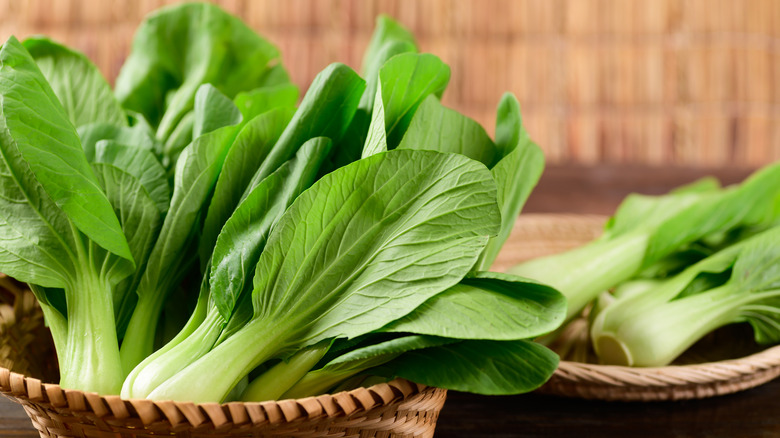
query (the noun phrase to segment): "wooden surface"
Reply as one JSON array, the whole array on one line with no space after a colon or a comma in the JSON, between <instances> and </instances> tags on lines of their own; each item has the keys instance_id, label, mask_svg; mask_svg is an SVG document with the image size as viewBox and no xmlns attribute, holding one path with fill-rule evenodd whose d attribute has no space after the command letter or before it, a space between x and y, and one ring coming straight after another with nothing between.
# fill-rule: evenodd
<instances>
[{"instance_id":1,"label":"wooden surface","mask_svg":"<svg viewBox=\"0 0 780 438\"><path fill-rule=\"evenodd\" d=\"M436 438L572 437L759 437L780 435L780 418L777 414L777 400L780 393L780 379L763 386L737 394L708 399L678 402L626 403L589 401L533 394L507 397L488 397L450 392L437 427ZM525 212L609 214L625 195L633 191L645 193L660 193L708 174L718 175L724 183L738 182L748 174L748 170L733 169L713 171L699 169L608 166L587 167L559 165L549 167L528 202ZM21 408L0 396L0 437L34 437L38 436Z\"/></svg>"}]
</instances>

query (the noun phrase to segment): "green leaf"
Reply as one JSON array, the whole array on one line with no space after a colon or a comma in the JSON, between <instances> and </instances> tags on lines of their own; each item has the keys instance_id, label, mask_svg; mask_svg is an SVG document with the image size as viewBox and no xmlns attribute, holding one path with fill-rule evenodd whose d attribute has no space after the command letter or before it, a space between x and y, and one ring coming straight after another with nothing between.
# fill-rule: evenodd
<instances>
[{"instance_id":1,"label":"green leaf","mask_svg":"<svg viewBox=\"0 0 780 438\"><path fill-rule=\"evenodd\" d=\"M407 335L373 344L369 344L349 351L334 358L322 367L323 370L331 370L353 368L357 365L369 361L378 361L375 365L386 362L390 359L407 352L427 348L455 343L457 340L433 336Z\"/></svg>"},{"instance_id":2,"label":"green leaf","mask_svg":"<svg viewBox=\"0 0 780 438\"><path fill-rule=\"evenodd\" d=\"M761 291L780 289L780 249L778 245L780 241L780 228L775 227L772 231L762 233L761 238L752 238L749 243L742 250L739 257L734 265L732 277L742 290Z\"/></svg>"},{"instance_id":3,"label":"green leaf","mask_svg":"<svg viewBox=\"0 0 780 438\"><path fill-rule=\"evenodd\" d=\"M225 126L240 124L243 120L242 115L231 99L210 84L202 84L196 93L193 109L183 115L181 119L173 130L165 143L162 154L162 163L169 171L174 168L182 151L197 137Z\"/></svg>"},{"instance_id":4,"label":"green leaf","mask_svg":"<svg viewBox=\"0 0 780 438\"><path fill-rule=\"evenodd\" d=\"M78 264L76 255L70 250L76 246L71 230L72 226L64 212L50 199L32 173L16 147L16 142L5 127L4 119L0 118L0 201L0 271L20 281L48 287L64 287L67 280Z\"/></svg>"},{"instance_id":5,"label":"green leaf","mask_svg":"<svg viewBox=\"0 0 780 438\"><path fill-rule=\"evenodd\" d=\"M260 183L238 207L222 228L213 250L210 284L213 300L223 318L227 321L231 318L234 306L253 276L255 267L272 228L296 197L313 183L318 171L332 144L329 139L320 137L306 142L299 150L297 155Z\"/></svg>"},{"instance_id":6,"label":"green leaf","mask_svg":"<svg viewBox=\"0 0 780 438\"><path fill-rule=\"evenodd\" d=\"M558 356L544 346L528 341L462 341L458 343L408 352L377 370L381 374L387 377L401 377L415 382L437 387L486 395L504 395L524 393L538 388L550 378L558 365Z\"/></svg>"},{"instance_id":7,"label":"green leaf","mask_svg":"<svg viewBox=\"0 0 780 438\"><path fill-rule=\"evenodd\" d=\"M384 15L377 18L377 24L371 41L363 57L363 65L361 72L367 83L366 92L363 96L359 108L366 111L370 111L375 101L376 91L380 83L379 76L380 70L388 60L397 55L404 53L414 53L418 52L413 36L399 25Z\"/></svg>"},{"instance_id":8,"label":"green leaf","mask_svg":"<svg viewBox=\"0 0 780 438\"><path fill-rule=\"evenodd\" d=\"M386 15L379 15L376 19L375 27L371 39L363 57L361 71L366 78L370 78L376 75L380 68L392 55L388 56L387 47L399 43L411 46L411 51L416 51L416 43L413 35L399 23Z\"/></svg>"},{"instance_id":9,"label":"green leaf","mask_svg":"<svg viewBox=\"0 0 780 438\"><path fill-rule=\"evenodd\" d=\"M767 333L778 333L777 310L780 280L776 266L780 254L777 244L780 240L780 228L775 227L723 249L690 266L678 274L663 281L656 281L652 286L616 295L614 300L595 314L591 328L595 351L605 363L642 366L665 366L709 332L726 324L745 321L756 322L756 338L761 339Z\"/></svg>"},{"instance_id":10,"label":"green leaf","mask_svg":"<svg viewBox=\"0 0 780 438\"><path fill-rule=\"evenodd\" d=\"M171 291L187 273L189 267L196 259L197 253L190 249L198 230L198 219L204 211L224 162L226 156L238 133L238 126L227 126L198 137L182 152L176 166L173 194L171 204L154 247L149 257L147 266L136 289L139 301L127 328L121 350L123 369L129 371L152 352L156 326L148 321L158 321L163 306Z\"/></svg>"},{"instance_id":11,"label":"green leaf","mask_svg":"<svg viewBox=\"0 0 780 438\"><path fill-rule=\"evenodd\" d=\"M279 85L259 88L251 91L239 93L234 99L234 103L244 117L244 120L250 120L272 109L281 108L294 107L297 103L299 95L298 87L288 83Z\"/></svg>"},{"instance_id":12,"label":"green leaf","mask_svg":"<svg viewBox=\"0 0 780 438\"><path fill-rule=\"evenodd\" d=\"M164 8L148 16L136 31L131 51L116 81L116 96L125 108L141 113L157 130L157 137L166 141L183 117L192 110L196 91L201 84L209 83L231 98L241 91L255 89L279 77L268 73L279 59L278 49L257 34L239 19L208 3L187 3Z\"/></svg>"},{"instance_id":13,"label":"green leaf","mask_svg":"<svg viewBox=\"0 0 780 438\"><path fill-rule=\"evenodd\" d=\"M643 264L646 266L674 251L674 249L717 231L727 230L740 226L749 226L773 223L780 215L780 162L765 167L751 175L739 185L725 188L722 193L711 194L708 190L699 196L700 200L695 205L687 207L682 213L671 217L655 230L651 237ZM675 193L675 196L696 195L689 192Z\"/></svg>"},{"instance_id":14,"label":"green leaf","mask_svg":"<svg viewBox=\"0 0 780 438\"><path fill-rule=\"evenodd\" d=\"M127 126L128 122L127 116L114 96L110 86L95 65L83 54L43 37L33 37L25 40L23 45L29 52L61 103L73 125L77 127L92 123L105 123L121 126Z\"/></svg>"},{"instance_id":15,"label":"green leaf","mask_svg":"<svg viewBox=\"0 0 780 438\"><path fill-rule=\"evenodd\" d=\"M720 190L702 193L690 192L670 193L666 195L656 196L637 194L630 194L625 198L607 224L605 228L605 233L609 237L637 231L655 230L659 225L701 201L706 196L710 194L719 195Z\"/></svg>"},{"instance_id":16,"label":"green leaf","mask_svg":"<svg viewBox=\"0 0 780 438\"><path fill-rule=\"evenodd\" d=\"M292 84L289 74L281 63L277 63L266 69L260 80L261 85L257 87L248 89L253 89L267 87L273 87Z\"/></svg>"},{"instance_id":17,"label":"green leaf","mask_svg":"<svg viewBox=\"0 0 780 438\"><path fill-rule=\"evenodd\" d=\"M412 333L460 339L478 339L507 340L530 339L553 331L564 321L566 314L566 299L560 293L548 286L508 274L479 272L471 276L463 279L460 283L429 299L411 313L381 329L383 331Z\"/></svg>"},{"instance_id":18,"label":"green leaf","mask_svg":"<svg viewBox=\"0 0 780 438\"><path fill-rule=\"evenodd\" d=\"M363 76L366 80L367 84L366 92L361 100L360 109L367 111L371 109L375 101L376 91L380 85L379 73L384 64L393 57L405 53L418 53L417 47L413 41L390 40L384 43L380 48L377 53L371 54L367 52L364 56L364 61L368 59L369 64L366 68L362 70Z\"/></svg>"},{"instance_id":19,"label":"green leaf","mask_svg":"<svg viewBox=\"0 0 780 438\"><path fill-rule=\"evenodd\" d=\"M366 89L362 96L356 112L345 134L336 149L338 153L334 158L332 169L341 167L368 155L364 155L367 133L370 123L376 130L380 127L384 132L384 112L380 124L375 125L372 119L376 118L376 113L372 111L376 104L376 100L381 101L381 94L377 95L380 68L391 58L396 55L409 52L417 54L417 48L412 35L399 24L387 16L377 17L376 26L371 41L364 55L361 72L366 81Z\"/></svg>"},{"instance_id":20,"label":"green leaf","mask_svg":"<svg viewBox=\"0 0 780 438\"><path fill-rule=\"evenodd\" d=\"M406 149L421 149L460 154L481 162L487 166L492 166L496 155L496 147L480 124L454 110L444 107L435 96L429 95L416 110L406 131L397 148Z\"/></svg>"},{"instance_id":21,"label":"green leaf","mask_svg":"<svg viewBox=\"0 0 780 438\"><path fill-rule=\"evenodd\" d=\"M297 111L277 142L253 177L248 187L253 187L293 156L301 145L308 140L315 137L326 137L337 142L343 135L352 119L365 87L365 82L350 68L343 64L333 63L317 75L305 95Z\"/></svg>"},{"instance_id":22,"label":"green leaf","mask_svg":"<svg viewBox=\"0 0 780 438\"><path fill-rule=\"evenodd\" d=\"M498 201L501 209L502 225L500 233L496 236L491 238L477 265L478 270L488 270L493 263L510 234L525 202L541 177L545 164L543 151L531 141L522 125L518 100L511 94L507 92L500 101L497 113L496 140L496 156L500 160L490 169L498 188Z\"/></svg>"},{"instance_id":23,"label":"green leaf","mask_svg":"<svg viewBox=\"0 0 780 438\"><path fill-rule=\"evenodd\" d=\"M202 84L196 92L193 113L193 133L191 137L196 138L204 134L225 126L234 125L239 124L242 120L242 114L230 98L226 96L210 84Z\"/></svg>"},{"instance_id":24,"label":"green leaf","mask_svg":"<svg viewBox=\"0 0 780 438\"><path fill-rule=\"evenodd\" d=\"M321 368L310 371L305 375L292 387L283 394L279 399L298 398L318 395L324 393L346 379L370 368L382 365L404 353L410 351L453 343L455 340L430 336L423 336L411 335L372 344L349 351L330 361Z\"/></svg>"},{"instance_id":25,"label":"green leaf","mask_svg":"<svg viewBox=\"0 0 780 438\"><path fill-rule=\"evenodd\" d=\"M158 145L154 138L152 133L144 125L140 124L129 127L125 127L104 123L93 123L80 126L77 131L81 140L82 148L88 161L94 161L96 145L100 140L110 140L120 144L153 151L158 150Z\"/></svg>"},{"instance_id":26,"label":"green leaf","mask_svg":"<svg viewBox=\"0 0 780 438\"><path fill-rule=\"evenodd\" d=\"M392 150L399 145L419 105L430 95L440 96L450 80L450 68L436 56L429 54L402 53L387 61L381 69L379 74L385 113L385 123L388 147Z\"/></svg>"},{"instance_id":27,"label":"green leaf","mask_svg":"<svg viewBox=\"0 0 780 438\"><path fill-rule=\"evenodd\" d=\"M162 151L162 162L165 168L170 170L175 168L178 158L184 149L192 142L195 120L194 112L190 111L183 116L171 134L165 142Z\"/></svg>"},{"instance_id":28,"label":"green leaf","mask_svg":"<svg viewBox=\"0 0 780 438\"><path fill-rule=\"evenodd\" d=\"M572 317L600 293L632 277L667 256L701 239L715 235L721 236L732 231L747 227L765 228L777 222L780 215L780 164L776 163L757 171L740 184L719 190L710 182L656 197L630 195L623 201L615 215L607 224L604 234L598 239L567 252L530 260L514 267L510 272L532 278L551 285L569 298L569 312Z\"/></svg>"},{"instance_id":29,"label":"green leaf","mask_svg":"<svg viewBox=\"0 0 780 438\"><path fill-rule=\"evenodd\" d=\"M276 227L259 262L255 277L254 306L257 317L264 318L295 314L295 309L308 309L298 319L313 313L321 315L314 321L299 321L293 331L311 333L303 339L308 345L330 337L352 337L378 328L399 317L399 308L415 308L429 297L458 282L465 273L462 266L474 257L474 250L482 247L485 237L497 231L497 219L494 182L483 167L465 157L420 151L399 151L375 155L323 177L316 185L328 189L310 190L300 197ZM411 287L406 291L398 291L394 285L400 280ZM331 303L338 297L339 307L330 308Z\"/></svg>"},{"instance_id":30,"label":"green leaf","mask_svg":"<svg viewBox=\"0 0 780 438\"><path fill-rule=\"evenodd\" d=\"M127 237L127 242L134 260L138 263L139 267L143 267L156 239L162 220L160 211L140 181L133 175L111 164L98 162L91 165L100 184L113 207L123 231ZM110 257L106 257L102 262L101 269L115 279L111 282L115 284L137 271L132 265L118 261L112 261ZM123 297L115 299L115 303L124 299L123 295L128 293L128 287L119 287L114 291ZM112 265L115 266L110 269L106 268Z\"/></svg>"},{"instance_id":31,"label":"green leaf","mask_svg":"<svg viewBox=\"0 0 780 438\"><path fill-rule=\"evenodd\" d=\"M67 351L67 321L66 316L67 312L65 302L65 295L62 289L47 288L32 284L28 284L40 306L44 317L46 326L49 327L55 347L59 351L58 360L64 355L64 351Z\"/></svg>"},{"instance_id":32,"label":"green leaf","mask_svg":"<svg viewBox=\"0 0 780 438\"><path fill-rule=\"evenodd\" d=\"M501 209L502 221L501 232L496 236L491 238L479 262L478 269L489 269L509 236L521 211L523 206L542 175L544 167L544 155L542 150L535 144L526 139L493 167L491 171L498 188L498 198Z\"/></svg>"},{"instance_id":33,"label":"green leaf","mask_svg":"<svg viewBox=\"0 0 780 438\"><path fill-rule=\"evenodd\" d=\"M150 150L124 145L108 140L102 140L97 143L95 154L94 163L105 163L110 164L133 176L140 184L154 202L161 214L167 212L171 197L165 170Z\"/></svg>"},{"instance_id":34,"label":"green leaf","mask_svg":"<svg viewBox=\"0 0 780 438\"><path fill-rule=\"evenodd\" d=\"M502 158L514 150L520 144L522 137L528 137L523 126L519 103L516 98L512 93L507 92L502 96L497 109L496 120L495 143L497 151L497 158Z\"/></svg>"},{"instance_id":35,"label":"green leaf","mask_svg":"<svg viewBox=\"0 0 780 438\"><path fill-rule=\"evenodd\" d=\"M48 196L63 210L78 229L103 248L122 257L132 260L128 246L117 219L110 204L101 190L83 152L79 138L67 115L30 55L15 38L11 37L0 50L0 121L6 140L13 143Z\"/></svg>"},{"instance_id":36,"label":"green leaf","mask_svg":"<svg viewBox=\"0 0 780 438\"><path fill-rule=\"evenodd\" d=\"M385 117L384 108L381 96L381 85L378 84L373 107L371 123L368 129L368 133L362 153L362 159L378 153L384 152L388 150L387 143L387 136L385 130Z\"/></svg>"},{"instance_id":37,"label":"green leaf","mask_svg":"<svg viewBox=\"0 0 780 438\"><path fill-rule=\"evenodd\" d=\"M326 175L298 197L273 229L255 270L253 298L255 318L240 330L153 391L149 398L158 399L221 400L240 379L256 366L273 357L283 357L291 351L331 338L357 336L377 329L413 310L429 298L454 285L470 270L490 235L498 231L500 220L495 198L495 184L485 166L463 156L425 151L399 151L378 154L351 164ZM193 388L183 383L224 361L225 356L234 358L230 370L217 376L207 386Z\"/></svg>"},{"instance_id":38,"label":"green leaf","mask_svg":"<svg viewBox=\"0 0 780 438\"><path fill-rule=\"evenodd\" d=\"M241 200L243 194L253 189L249 184L260 165L265 159L292 117L294 110L286 108L276 108L252 119L242 128L228 152L214 190L202 228L199 246L202 267L206 265L211 256L218 235L224 224L236 208Z\"/></svg>"},{"instance_id":39,"label":"green leaf","mask_svg":"<svg viewBox=\"0 0 780 438\"><path fill-rule=\"evenodd\" d=\"M750 324L754 332L754 337L756 342L763 345L770 345L780 342L780 322L777 317L777 313L780 308L780 297L776 297L772 299L765 299L755 305L749 306L742 310L742 318Z\"/></svg>"},{"instance_id":40,"label":"green leaf","mask_svg":"<svg viewBox=\"0 0 780 438\"><path fill-rule=\"evenodd\" d=\"M207 201L220 172L225 158L236 136L237 126L228 126L199 137L183 152L177 164L175 184L170 208L151 256L149 266L142 282L145 286L139 288L139 293L157 291L159 286L170 283L167 279L171 277L171 266L182 263L181 251L186 247L189 240L193 236L197 218ZM173 276L183 274L178 272Z\"/></svg>"}]
</instances>

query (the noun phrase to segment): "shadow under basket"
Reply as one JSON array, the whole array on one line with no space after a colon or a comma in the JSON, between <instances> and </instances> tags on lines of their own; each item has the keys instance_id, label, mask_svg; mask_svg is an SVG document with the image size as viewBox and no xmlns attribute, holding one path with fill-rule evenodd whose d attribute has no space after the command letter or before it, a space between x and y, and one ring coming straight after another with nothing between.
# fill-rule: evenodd
<instances>
[{"instance_id":1,"label":"shadow under basket","mask_svg":"<svg viewBox=\"0 0 780 438\"><path fill-rule=\"evenodd\" d=\"M49 336L35 336L45 330L41 313L32 294L6 277L0 277L0 287L4 286L0 306L0 393L22 405L42 437L139 438L164 436L193 437L384 437L393 438L432 437L438 417L446 398L446 390L417 384L403 379L338 393L300 399L251 403L234 402L225 404L140 400L124 400L117 396L106 396L74 390L68 390L44 381L56 381L56 360Z\"/></svg>"}]
</instances>

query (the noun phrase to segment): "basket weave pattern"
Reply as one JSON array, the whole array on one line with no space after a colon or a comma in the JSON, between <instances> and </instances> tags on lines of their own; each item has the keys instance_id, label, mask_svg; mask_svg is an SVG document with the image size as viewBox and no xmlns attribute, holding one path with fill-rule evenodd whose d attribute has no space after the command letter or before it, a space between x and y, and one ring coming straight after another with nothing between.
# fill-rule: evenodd
<instances>
[{"instance_id":1,"label":"basket weave pattern","mask_svg":"<svg viewBox=\"0 0 780 438\"><path fill-rule=\"evenodd\" d=\"M59 385L49 384L0 368L0 392L23 405L33 424L43 437L145 438L158 436L205 437L383 437L405 438L433 436L435 424L446 397L446 391L401 380L340 393L302 399L253 403L204 403L140 400L123 400L116 396L100 396L96 394L62 389Z\"/></svg>"},{"instance_id":2,"label":"basket weave pattern","mask_svg":"<svg viewBox=\"0 0 780 438\"><path fill-rule=\"evenodd\" d=\"M42 437L95 438L142 438L163 436L196 437L284 437L424 438L433 436L435 425L446 398L446 390L417 384L401 379L365 388L301 399L252 403L204 403L140 400L123 400L118 396L100 396L94 393L63 389L59 385L42 382L56 381L56 361L49 333L43 323L43 317L32 293L0 273L0 393L22 405ZM205 379L194 384L209 384Z\"/></svg>"},{"instance_id":3,"label":"basket weave pattern","mask_svg":"<svg viewBox=\"0 0 780 438\"><path fill-rule=\"evenodd\" d=\"M539 391L546 393L592 399L630 401L651 401L696 399L728 394L752 388L780 376L780 345L744 358L692 365L669 366L654 368L635 368L562 361L554 375Z\"/></svg>"},{"instance_id":4,"label":"basket weave pattern","mask_svg":"<svg viewBox=\"0 0 780 438\"><path fill-rule=\"evenodd\" d=\"M26 375L37 376L50 381L58 381L58 373L53 345L50 333L44 324L43 316L38 307L34 295L21 284L0 273L0 367L10 369ZM48 357L53 359L41 361L36 358Z\"/></svg>"}]
</instances>

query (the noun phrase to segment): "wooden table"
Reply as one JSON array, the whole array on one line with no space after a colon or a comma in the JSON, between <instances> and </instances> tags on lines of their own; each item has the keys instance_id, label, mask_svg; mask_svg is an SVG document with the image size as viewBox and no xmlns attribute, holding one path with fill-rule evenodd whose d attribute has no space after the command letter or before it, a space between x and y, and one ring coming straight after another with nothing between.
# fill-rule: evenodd
<instances>
[{"instance_id":1,"label":"wooden table","mask_svg":"<svg viewBox=\"0 0 780 438\"><path fill-rule=\"evenodd\" d=\"M488 397L450 392L437 427L436 438L571 437L757 437L780 435L780 418L777 414L777 402L780 398L780 379L757 388L731 395L701 400L674 402L636 403L602 402L532 394L502 397ZM528 202L525 211L536 213L567 213L610 214L624 196L633 191L651 194L663 193L676 186L709 174L716 175L725 184L738 182L750 173L745 169L712 170L671 168L651 169L640 167L610 166L603 165L590 167L561 165L549 167ZM0 436L33 437L37 436L22 408L0 396Z\"/></svg>"}]
</instances>

